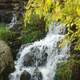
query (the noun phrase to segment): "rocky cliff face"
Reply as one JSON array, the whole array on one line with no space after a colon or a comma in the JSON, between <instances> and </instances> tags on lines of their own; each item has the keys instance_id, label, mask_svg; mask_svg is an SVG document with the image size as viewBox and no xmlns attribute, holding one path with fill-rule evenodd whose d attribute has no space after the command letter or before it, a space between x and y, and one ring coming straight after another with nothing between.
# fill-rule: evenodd
<instances>
[{"instance_id":1,"label":"rocky cliff face","mask_svg":"<svg viewBox=\"0 0 80 80\"><path fill-rule=\"evenodd\" d=\"M14 68L14 64L12 55L11 51L9 47L5 42L0 40L0 80L8 80L8 74L12 71L13 71Z\"/></svg>"},{"instance_id":2,"label":"rocky cliff face","mask_svg":"<svg viewBox=\"0 0 80 80\"><path fill-rule=\"evenodd\" d=\"M0 22L10 23L10 20L11 22L13 12L16 12L18 16L20 15L21 16L20 12L23 12L24 8L24 6L28 0L0 0Z\"/></svg>"}]
</instances>

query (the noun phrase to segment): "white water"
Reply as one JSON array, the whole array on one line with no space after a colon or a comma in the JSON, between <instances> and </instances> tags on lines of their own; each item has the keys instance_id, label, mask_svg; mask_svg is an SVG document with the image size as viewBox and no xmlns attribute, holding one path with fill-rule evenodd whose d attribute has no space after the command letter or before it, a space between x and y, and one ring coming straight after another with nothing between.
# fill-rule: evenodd
<instances>
[{"instance_id":1,"label":"white water","mask_svg":"<svg viewBox=\"0 0 80 80\"><path fill-rule=\"evenodd\" d=\"M60 40L64 38L65 35L61 33L64 33L65 32L64 30L66 29L62 29L62 26L64 26L59 24L53 23L55 24L51 24L49 30L49 31L46 37L43 39L39 41L37 41L29 45L27 45L19 51L18 56L19 54L17 61L15 61L15 68L16 68L15 72L11 73L9 77L10 79L11 80L20 80L20 76L23 71L25 70L31 74L32 75L33 75L36 68L37 66L38 68L41 73L43 77L43 79L41 80L54 80L54 77L56 72L57 64L61 62L62 61L66 60L68 57L68 55L66 54L69 49L66 43L63 49L61 48L59 48L58 44ZM31 54L33 54L38 58L43 59L42 56L42 55L44 52L44 50L46 54L47 52L48 57L47 55L47 59L46 64L45 64L42 66L38 66L38 60L36 60L36 63L35 61L34 66L29 66L27 67L23 65L24 59L25 56L31 52ZM35 48L35 52L34 53L30 50L33 48ZM39 51L37 52L36 48L37 49L38 47ZM40 79L36 79L34 80L38 80Z\"/></svg>"},{"instance_id":2,"label":"white water","mask_svg":"<svg viewBox=\"0 0 80 80\"><path fill-rule=\"evenodd\" d=\"M17 17L15 13L13 13L13 16L11 21L9 25L9 28L13 28L14 26L17 22Z\"/></svg>"}]
</instances>

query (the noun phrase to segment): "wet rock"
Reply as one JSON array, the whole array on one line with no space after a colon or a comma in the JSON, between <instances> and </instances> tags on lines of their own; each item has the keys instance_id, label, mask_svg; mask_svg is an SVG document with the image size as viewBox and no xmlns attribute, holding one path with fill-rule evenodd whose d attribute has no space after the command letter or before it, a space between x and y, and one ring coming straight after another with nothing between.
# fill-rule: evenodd
<instances>
[{"instance_id":1,"label":"wet rock","mask_svg":"<svg viewBox=\"0 0 80 80\"><path fill-rule=\"evenodd\" d=\"M28 45L32 45L32 43L29 43L25 44L21 46L17 55L17 59L20 58L21 53L24 48L30 46Z\"/></svg>"},{"instance_id":2,"label":"wet rock","mask_svg":"<svg viewBox=\"0 0 80 80\"><path fill-rule=\"evenodd\" d=\"M31 48L31 52L36 54L40 53L40 49L36 46Z\"/></svg>"},{"instance_id":3,"label":"wet rock","mask_svg":"<svg viewBox=\"0 0 80 80\"><path fill-rule=\"evenodd\" d=\"M31 51L25 55L23 61L24 66L27 66L25 67L30 66L35 66L37 59L38 61L38 56L37 56L39 52L39 49L37 47L33 47L29 50Z\"/></svg>"},{"instance_id":4,"label":"wet rock","mask_svg":"<svg viewBox=\"0 0 80 80\"><path fill-rule=\"evenodd\" d=\"M42 57L42 61L43 63L41 64L45 64L47 60L48 54L47 53L43 53Z\"/></svg>"},{"instance_id":5,"label":"wet rock","mask_svg":"<svg viewBox=\"0 0 80 80\"><path fill-rule=\"evenodd\" d=\"M20 80L30 80L31 79L31 75L26 71L23 71L23 72L20 77Z\"/></svg>"},{"instance_id":6,"label":"wet rock","mask_svg":"<svg viewBox=\"0 0 80 80\"><path fill-rule=\"evenodd\" d=\"M43 80L43 78L42 74L37 67L34 72L31 80Z\"/></svg>"},{"instance_id":7,"label":"wet rock","mask_svg":"<svg viewBox=\"0 0 80 80\"><path fill-rule=\"evenodd\" d=\"M8 80L8 74L13 71L14 67L14 64L12 55L11 51L9 47L5 42L0 40L0 78L4 78L2 80ZM4 77L4 76L5 76L6 77Z\"/></svg>"},{"instance_id":8,"label":"wet rock","mask_svg":"<svg viewBox=\"0 0 80 80\"><path fill-rule=\"evenodd\" d=\"M38 66L42 66L46 64L47 60L48 53L47 55L46 51L47 47L43 47L43 51L41 53L39 57L36 57L37 63ZM39 54L38 53L38 55L39 55Z\"/></svg>"},{"instance_id":9,"label":"wet rock","mask_svg":"<svg viewBox=\"0 0 80 80\"><path fill-rule=\"evenodd\" d=\"M34 63L34 55L30 53L29 53L25 55L23 61L23 65L27 67L28 66L32 66Z\"/></svg>"},{"instance_id":10,"label":"wet rock","mask_svg":"<svg viewBox=\"0 0 80 80\"><path fill-rule=\"evenodd\" d=\"M47 55L48 57L47 53L44 53L40 56L42 57L36 57L37 65L38 66L42 66L46 64L47 60Z\"/></svg>"},{"instance_id":11,"label":"wet rock","mask_svg":"<svg viewBox=\"0 0 80 80\"><path fill-rule=\"evenodd\" d=\"M30 51L32 52L26 54L24 57L24 58L23 62L24 66L37 66L35 65L39 66L42 66L46 64L47 60L48 53L47 55L46 51L46 47L44 50L44 47L42 53L38 47L33 47L33 49L32 47Z\"/></svg>"}]
</instances>

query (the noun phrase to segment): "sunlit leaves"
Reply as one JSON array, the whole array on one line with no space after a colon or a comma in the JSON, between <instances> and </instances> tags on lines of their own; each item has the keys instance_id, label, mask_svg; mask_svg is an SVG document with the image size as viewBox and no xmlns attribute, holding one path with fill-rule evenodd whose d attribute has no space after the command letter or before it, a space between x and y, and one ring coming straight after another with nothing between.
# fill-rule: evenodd
<instances>
[{"instance_id":1,"label":"sunlit leaves","mask_svg":"<svg viewBox=\"0 0 80 80\"><path fill-rule=\"evenodd\" d=\"M54 20L56 20L61 19L63 14L61 10L61 5L60 7L59 2L57 2L54 10L53 17L54 15Z\"/></svg>"},{"instance_id":2,"label":"sunlit leaves","mask_svg":"<svg viewBox=\"0 0 80 80\"><path fill-rule=\"evenodd\" d=\"M78 16L80 16L80 6L77 6L76 11Z\"/></svg>"},{"instance_id":3,"label":"sunlit leaves","mask_svg":"<svg viewBox=\"0 0 80 80\"><path fill-rule=\"evenodd\" d=\"M41 20L41 17L45 17L43 18L47 21L46 22L49 22L46 20L50 20L51 19L47 19L52 17L49 15L51 15L50 11L53 6L52 7L52 3L53 5L52 0L29 0L28 4L26 6L26 11L24 17L25 28L26 26L27 28L27 23L31 23L31 20L33 20L32 15L33 17L35 13L35 18L37 18L36 14L37 16L38 14L38 16ZM50 16L51 17L49 17L49 16ZM35 20L35 22L36 22L36 21ZM46 23L46 24L47 24L48 23Z\"/></svg>"},{"instance_id":4,"label":"sunlit leaves","mask_svg":"<svg viewBox=\"0 0 80 80\"><path fill-rule=\"evenodd\" d=\"M74 21L74 22L77 26L77 29L80 29L80 18L76 18Z\"/></svg>"},{"instance_id":5,"label":"sunlit leaves","mask_svg":"<svg viewBox=\"0 0 80 80\"><path fill-rule=\"evenodd\" d=\"M45 28L46 32L48 30L48 26L53 20L53 22L56 21L60 21L65 24L67 25L68 31L68 35L69 33L68 37L70 41L72 41L76 38L74 37L79 37L80 33L80 1L78 0L63 0L63 2L60 1L62 0L29 0L29 2L26 6L26 10L24 18L24 22L26 27L28 27L27 24L28 23L33 24L35 23L36 25L37 21L36 20L38 20L42 18L43 16L46 23ZM72 24L76 24L76 29L75 33L73 30L71 30L70 26L71 28ZM33 16L37 19L35 20L33 17ZM76 44L77 46L79 45L77 44Z\"/></svg>"}]
</instances>

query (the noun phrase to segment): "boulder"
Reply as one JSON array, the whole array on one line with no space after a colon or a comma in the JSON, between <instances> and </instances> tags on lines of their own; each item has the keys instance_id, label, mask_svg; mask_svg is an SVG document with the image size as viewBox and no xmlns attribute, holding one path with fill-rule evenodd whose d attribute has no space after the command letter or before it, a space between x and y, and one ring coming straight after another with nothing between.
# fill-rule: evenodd
<instances>
[{"instance_id":1,"label":"boulder","mask_svg":"<svg viewBox=\"0 0 80 80\"><path fill-rule=\"evenodd\" d=\"M34 55L30 53L29 53L25 55L23 61L23 65L27 67L28 66L33 66L34 64Z\"/></svg>"},{"instance_id":2,"label":"boulder","mask_svg":"<svg viewBox=\"0 0 80 80\"><path fill-rule=\"evenodd\" d=\"M31 79L31 75L26 71L23 71L23 72L20 77L20 80L30 80Z\"/></svg>"},{"instance_id":3,"label":"boulder","mask_svg":"<svg viewBox=\"0 0 80 80\"><path fill-rule=\"evenodd\" d=\"M0 80L1 80L2 77L4 78L2 80L9 80L5 77L8 77L8 75L11 71L12 73L12 71L14 67L12 66L14 66L13 62L14 64L13 59L10 48L9 47L5 42L0 40ZM6 78L7 79L5 79L5 78Z\"/></svg>"}]
</instances>

